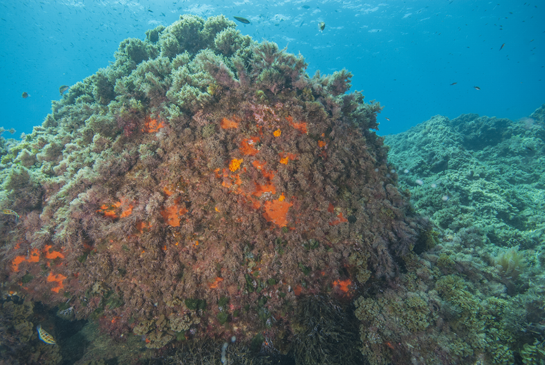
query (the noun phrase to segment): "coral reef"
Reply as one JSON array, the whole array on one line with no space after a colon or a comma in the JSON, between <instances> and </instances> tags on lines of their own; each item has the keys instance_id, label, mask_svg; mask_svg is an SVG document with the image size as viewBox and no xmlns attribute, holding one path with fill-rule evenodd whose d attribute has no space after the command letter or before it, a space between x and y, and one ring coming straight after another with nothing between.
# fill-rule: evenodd
<instances>
[{"instance_id":1,"label":"coral reef","mask_svg":"<svg viewBox=\"0 0 545 365\"><path fill-rule=\"evenodd\" d=\"M409 254L427 224L409 206L406 195L396 189L397 177L387 162L387 148L375 133L379 103L364 103L361 92L347 93L352 75L345 70L326 76L308 77L303 56L295 56L268 42L258 43L236 31L234 23L221 16L204 19L185 14L174 24L149 31L146 40L128 39L121 43L113 64L71 87L61 100L53 102L51 115L18 145L7 149L1 164L2 187L0 205L21 215L18 221L2 216L1 271L5 282L18 288L25 296L52 306L65 303L59 315L99 321L102 329L117 338L133 333L144 338L148 348L164 348L167 344L192 339L229 339L232 335L256 348L290 343L298 300L314 296L350 298L365 285L391 281L404 270L403 257ZM295 324L301 332L310 331L311 319ZM333 331L325 341L335 340Z\"/></svg>"}]
</instances>

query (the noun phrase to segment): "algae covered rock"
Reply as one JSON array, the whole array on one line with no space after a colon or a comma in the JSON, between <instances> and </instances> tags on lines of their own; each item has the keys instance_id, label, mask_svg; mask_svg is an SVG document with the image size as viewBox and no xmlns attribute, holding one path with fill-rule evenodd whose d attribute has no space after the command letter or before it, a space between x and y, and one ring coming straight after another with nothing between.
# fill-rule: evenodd
<instances>
[{"instance_id":1,"label":"algae covered rock","mask_svg":"<svg viewBox=\"0 0 545 365\"><path fill-rule=\"evenodd\" d=\"M389 159L400 170L400 183L403 188L410 188L415 208L421 213L428 216L441 228L455 232L468 227L480 228L486 235L486 240L500 246L512 247L518 245L524 248L535 248L545 238L545 216L542 205L545 177L545 124L543 116L543 105L530 116L515 122L502 118L479 117L475 114L466 114L451 120L442 116L436 116L404 133L386 137L386 142L390 147Z\"/></svg>"},{"instance_id":2,"label":"algae covered rock","mask_svg":"<svg viewBox=\"0 0 545 365\"><path fill-rule=\"evenodd\" d=\"M542 321L544 313L544 251L545 217L543 213L543 159L545 148L544 105L531 115L518 121L467 114L451 120L439 115L405 132L385 139L390 148L389 158L400 172L400 185L410 190L415 210L428 217L437 226L424 232L414 250L418 255L405 255L404 260L409 272L396 278L396 289L363 296L356 300L356 315L361 321L362 351L371 364L420 362L425 363L482 363L499 364L540 363L542 359L542 341L545 331ZM408 297L414 298L410 307Z\"/></svg>"},{"instance_id":3,"label":"algae covered rock","mask_svg":"<svg viewBox=\"0 0 545 365\"><path fill-rule=\"evenodd\" d=\"M123 40L114 64L70 88L45 121L25 141L29 146L19 160L37 162L24 167L12 166L4 185L7 194L1 206L19 212L20 222L3 226L2 271L15 286L28 274L24 293L51 305L69 299L77 318L101 318L112 332L145 335L151 348L161 347L181 336L228 338L234 335L243 341L267 337L273 345L279 336L287 343L292 335L293 315L299 299L307 295L351 298L362 285L378 280L389 280L404 269L401 258L411 251L424 224L409 208L406 195L397 190L397 175L387 163L387 149L374 131L379 103L364 103L361 92L349 93L351 74L344 70L325 77L308 77L304 60L269 42L258 43L236 31L234 23L221 16L204 19L186 14L173 24L147 33L147 40ZM12 200L14 191L25 193Z\"/></svg>"}]
</instances>

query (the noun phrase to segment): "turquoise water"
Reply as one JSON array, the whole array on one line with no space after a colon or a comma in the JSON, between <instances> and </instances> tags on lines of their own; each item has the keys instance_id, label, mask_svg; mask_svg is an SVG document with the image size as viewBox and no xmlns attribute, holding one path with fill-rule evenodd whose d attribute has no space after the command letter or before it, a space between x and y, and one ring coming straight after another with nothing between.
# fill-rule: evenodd
<instances>
[{"instance_id":1,"label":"turquoise water","mask_svg":"<svg viewBox=\"0 0 545 365\"><path fill-rule=\"evenodd\" d=\"M351 1L236 2L146 2L22 1L0 4L4 117L0 139L0 358L8 363L75 364L249 363L320 364L545 364L545 109L542 4L535 2L491 2L446 0L375 3ZM358 93L344 95L346 74L298 79L300 64L292 54L301 54L312 77L319 69L321 76L345 69L353 73L352 88L385 105L363 104ZM20 141L8 140L41 124L49 112L46 122ZM376 112L384 142L374 134ZM252 44L238 35L239 31L260 43Z\"/></svg>"},{"instance_id":2,"label":"turquoise water","mask_svg":"<svg viewBox=\"0 0 545 365\"><path fill-rule=\"evenodd\" d=\"M223 14L230 18L241 16L251 21L248 25L239 23L240 31L259 41L266 40L272 41L296 54L300 52L309 64L308 71L312 76L317 70L326 75L345 67L354 74L352 89L362 90L368 100L375 99L386 106L379 118L381 123L379 134L400 133L438 113L453 119L464 112L515 119L527 116L545 100L544 78L545 74L545 26L539 21L545 17L545 3L538 1L479 1L457 0L415 1L265 1L77 1L3 0L0 4L0 31L3 38L0 55L2 87L0 93L3 104L3 125L5 129L15 128L17 137L23 132L29 134L33 126L40 125L50 110L52 100L58 100L60 85L72 85L108 65L122 40L131 37L144 39L146 30L161 24L166 26L177 20L180 14L193 14L205 17ZM318 29L318 22L326 23L323 32ZM25 99L21 97L23 91L31 95Z\"/></svg>"}]
</instances>

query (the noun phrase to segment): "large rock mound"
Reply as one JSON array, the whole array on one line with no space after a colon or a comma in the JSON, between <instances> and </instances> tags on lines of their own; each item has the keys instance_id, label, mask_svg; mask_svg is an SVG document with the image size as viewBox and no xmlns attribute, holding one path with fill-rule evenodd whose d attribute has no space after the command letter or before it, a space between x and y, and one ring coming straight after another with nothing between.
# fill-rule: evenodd
<instances>
[{"instance_id":1,"label":"large rock mound","mask_svg":"<svg viewBox=\"0 0 545 365\"><path fill-rule=\"evenodd\" d=\"M121 43L115 63L71 87L42 125L3 156L2 174L4 181L1 206L19 214L2 216L2 273L11 287L49 305L63 303L60 309L79 318L99 318L104 328L117 335L131 331L144 337L149 347L159 348L176 339L199 337L290 339L297 300L307 295L350 298L365 285L389 278L404 268L399 258L411 250L418 236L419 222L411 216L405 196L396 189L396 174L388 167L384 142L374 132L379 104L364 104L361 92L348 93L351 74L345 71L308 78L305 61L268 42L257 43L235 30L235 24L222 16L204 19L182 15L176 23L147 32L147 40L128 39Z\"/></svg>"}]
</instances>

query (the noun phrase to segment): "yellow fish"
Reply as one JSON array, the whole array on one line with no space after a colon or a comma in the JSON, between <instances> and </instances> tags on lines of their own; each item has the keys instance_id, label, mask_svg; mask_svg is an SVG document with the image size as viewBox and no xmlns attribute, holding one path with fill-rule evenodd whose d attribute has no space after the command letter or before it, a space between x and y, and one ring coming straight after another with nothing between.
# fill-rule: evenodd
<instances>
[{"instance_id":1,"label":"yellow fish","mask_svg":"<svg viewBox=\"0 0 545 365\"><path fill-rule=\"evenodd\" d=\"M3 209L2 212L4 214L10 215L14 215L16 218L16 223L18 222L19 216L15 211L8 209Z\"/></svg>"},{"instance_id":2,"label":"yellow fish","mask_svg":"<svg viewBox=\"0 0 545 365\"><path fill-rule=\"evenodd\" d=\"M37 328L40 340L41 340L47 344L50 344L55 345L56 343L54 339L51 335L41 328L41 325L38 325Z\"/></svg>"}]
</instances>

